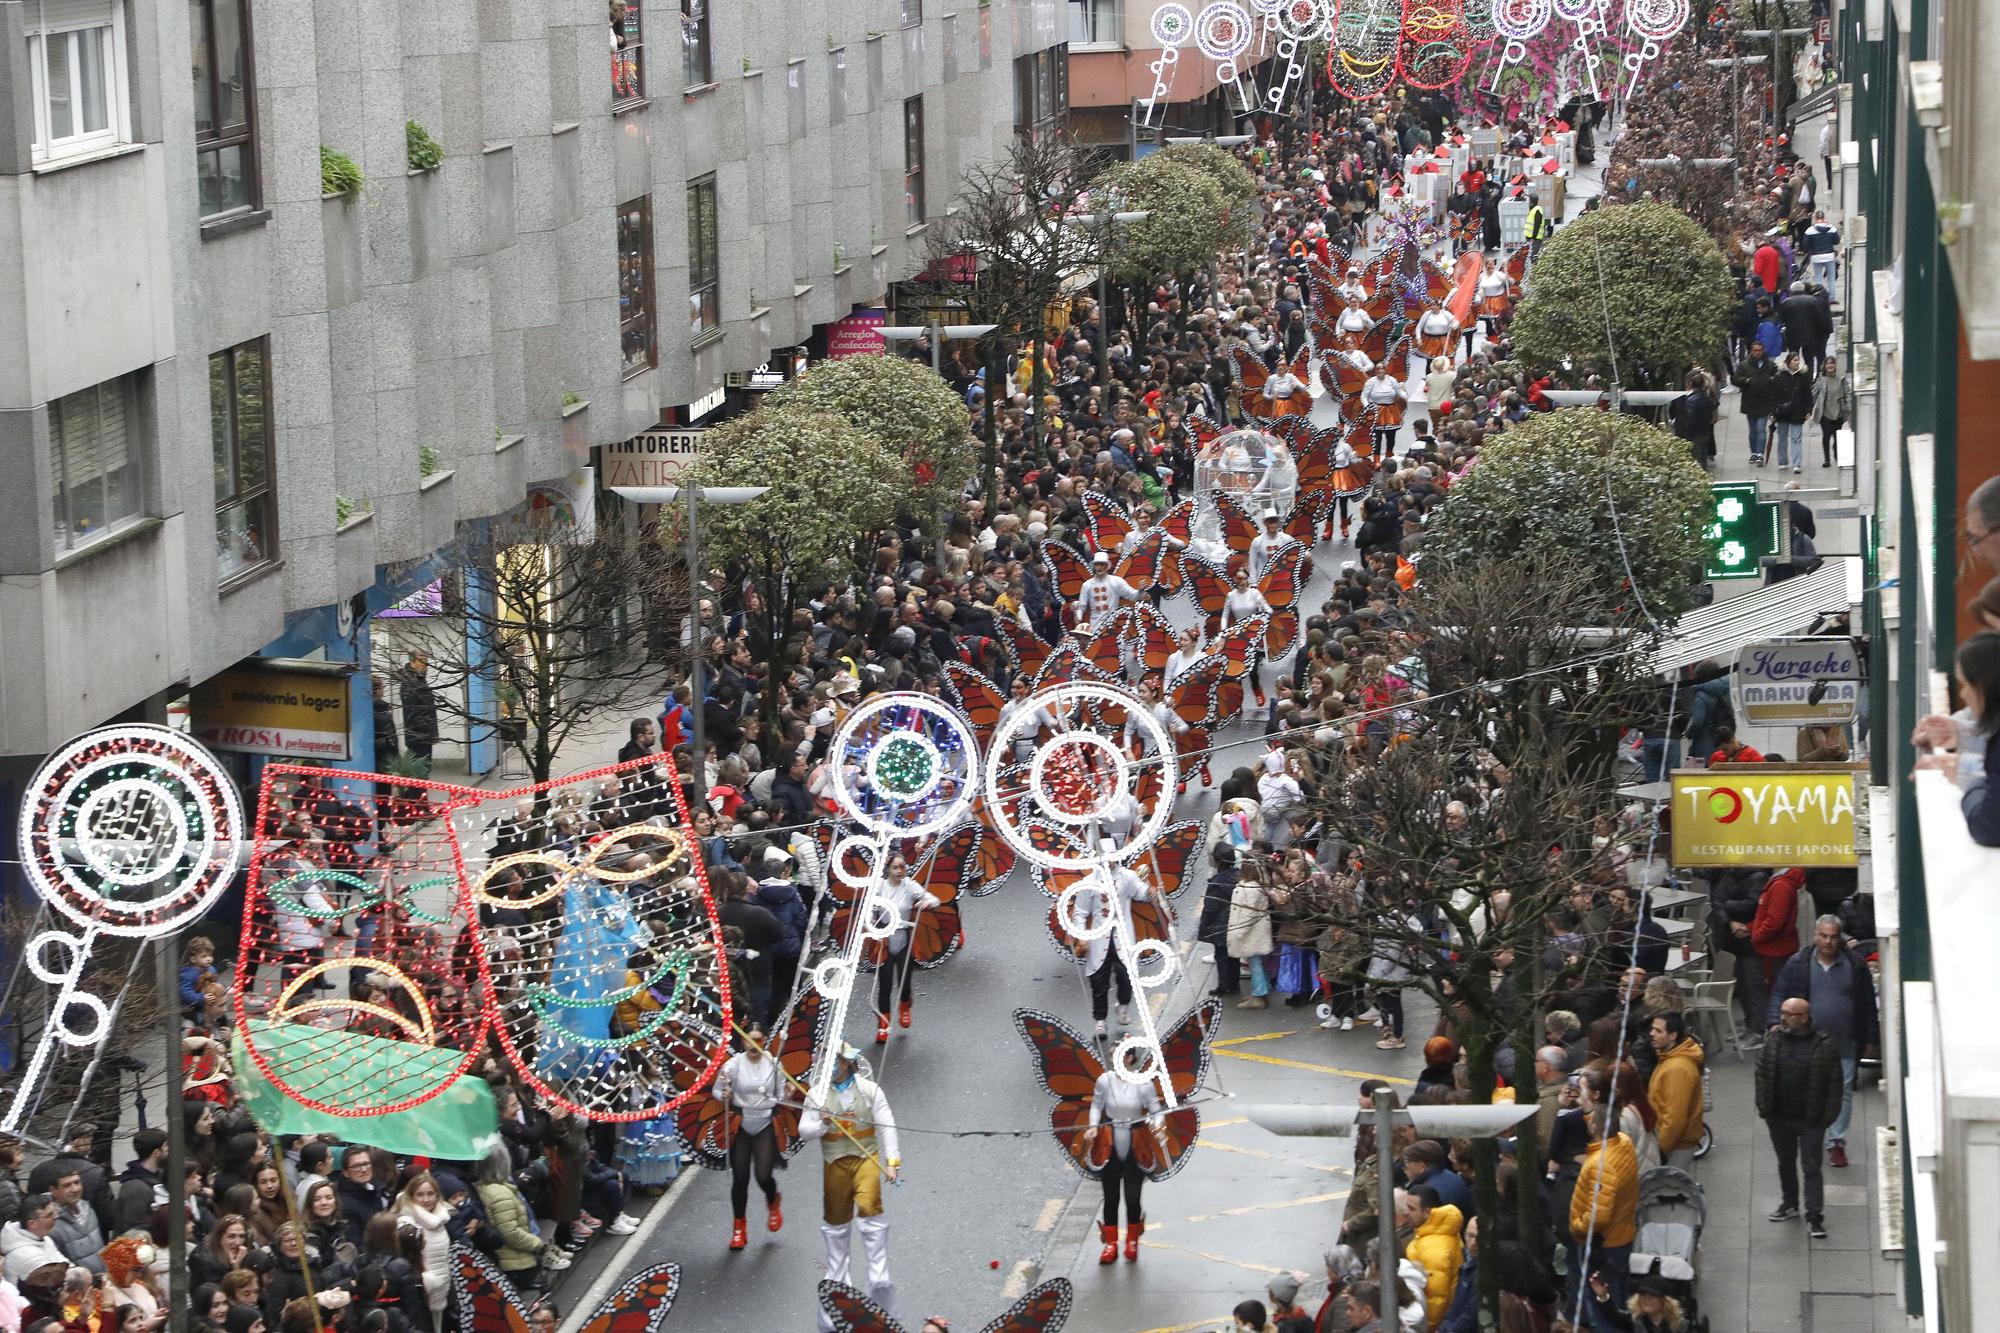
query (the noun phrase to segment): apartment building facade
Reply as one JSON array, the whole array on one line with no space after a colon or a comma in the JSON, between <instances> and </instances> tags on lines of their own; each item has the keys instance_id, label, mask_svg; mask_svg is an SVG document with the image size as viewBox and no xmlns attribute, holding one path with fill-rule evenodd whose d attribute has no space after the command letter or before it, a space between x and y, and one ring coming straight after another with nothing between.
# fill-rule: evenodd
<instances>
[{"instance_id":1,"label":"apartment building facade","mask_svg":"<svg viewBox=\"0 0 2000 1333\"><path fill-rule=\"evenodd\" d=\"M739 0L480 0L462 7L340 0L0 0L0 402L0 790L66 737L112 720L163 720L171 702L228 669L267 660L320 664L350 692L344 764L369 766L367 673L370 616L422 589L434 554L467 526L516 510L537 485L587 477L594 450L718 402L725 381L871 302L918 266L925 228L946 211L966 165L1002 151L1015 126L1016 62L1059 58L1066 32L1060 0Z\"/></svg>"}]
</instances>

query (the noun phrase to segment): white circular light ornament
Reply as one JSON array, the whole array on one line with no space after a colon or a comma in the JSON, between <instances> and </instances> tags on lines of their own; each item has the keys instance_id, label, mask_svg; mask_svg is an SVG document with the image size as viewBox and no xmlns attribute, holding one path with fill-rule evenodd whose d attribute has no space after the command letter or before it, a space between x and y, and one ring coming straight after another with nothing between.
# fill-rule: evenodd
<instances>
[{"instance_id":1,"label":"white circular light ornament","mask_svg":"<svg viewBox=\"0 0 2000 1333\"><path fill-rule=\"evenodd\" d=\"M1218 0L1203 8L1195 18L1194 39L1199 51L1218 64L1233 65L1236 59L1249 49L1253 36L1251 15L1233 0Z\"/></svg>"},{"instance_id":2,"label":"white circular light ornament","mask_svg":"<svg viewBox=\"0 0 2000 1333\"><path fill-rule=\"evenodd\" d=\"M1090 870L1135 859L1160 837L1172 816L1175 783L1158 782L1148 810L1137 799L1142 765L1131 762L1109 739L1084 724L1092 714L1108 708L1131 722L1151 763L1175 754L1171 738L1147 705L1128 690L1096 682L1074 681L1044 689L1003 718L990 741L986 761L986 786L993 826L1022 859L1048 869ZM1026 787L1017 793L1002 785L1002 761L1042 714L1062 720L1062 729L1037 747L1028 767ZM1077 831L1078 848L1068 851L1037 844L1029 835L1028 824L1042 822ZM1130 825L1120 837L1107 824ZM1006 801L991 799L1007 789Z\"/></svg>"},{"instance_id":3,"label":"white circular light ornament","mask_svg":"<svg viewBox=\"0 0 2000 1333\"><path fill-rule=\"evenodd\" d=\"M898 838L928 835L956 823L969 808L978 784L979 750L970 725L959 712L934 697L907 691L872 697L849 714L833 738L829 753L834 777L833 797L845 816L879 837Z\"/></svg>"},{"instance_id":4,"label":"white circular light ornament","mask_svg":"<svg viewBox=\"0 0 2000 1333\"><path fill-rule=\"evenodd\" d=\"M73 740L45 761L26 789L19 825L20 857L37 891L67 918L87 930L140 938L167 934L205 911L234 878L243 856L243 814L234 783L207 750L180 733L161 727L134 725L99 730Z\"/></svg>"},{"instance_id":5,"label":"white circular light ornament","mask_svg":"<svg viewBox=\"0 0 2000 1333\"><path fill-rule=\"evenodd\" d=\"M1691 16L1691 0L1628 0L1625 9L1626 24L1634 34L1647 41L1663 42L1678 34L1687 24Z\"/></svg>"},{"instance_id":6,"label":"white circular light ornament","mask_svg":"<svg viewBox=\"0 0 2000 1333\"><path fill-rule=\"evenodd\" d=\"M1546 30L1552 16L1552 0L1501 0L1495 6L1492 13L1494 27L1501 36L1512 41L1524 42L1532 40Z\"/></svg>"},{"instance_id":7,"label":"white circular light ornament","mask_svg":"<svg viewBox=\"0 0 2000 1333\"><path fill-rule=\"evenodd\" d=\"M1323 39L1331 35L1331 22L1327 8L1318 0L1286 0L1276 13L1276 23L1281 34L1295 41L1309 42Z\"/></svg>"},{"instance_id":8,"label":"white circular light ornament","mask_svg":"<svg viewBox=\"0 0 2000 1333\"><path fill-rule=\"evenodd\" d=\"M1125 1037L1114 1047L1107 1065L1111 1072L1127 1084L1140 1085L1155 1082L1162 1070L1163 1064L1158 1044L1140 1036Z\"/></svg>"},{"instance_id":9,"label":"white circular light ornament","mask_svg":"<svg viewBox=\"0 0 2000 1333\"><path fill-rule=\"evenodd\" d=\"M1059 895L1056 904L1056 916L1063 929L1077 939L1088 941L1105 937L1114 929L1115 919L1111 913L1103 909L1104 889L1088 880L1070 886Z\"/></svg>"},{"instance_id":10,"label":"white circular light ornament","mask_svg":"<svg viewBox=\"0 0 2000 1333\"><path fill-rule=\"evenodd\" d=\"M1169 1L1155 11L1151 23L1152 36L1160 42L1163 49L1175 49L1185 44L1194 33L1194 17L1185 5Z\"/></svg>"}]
</instances>

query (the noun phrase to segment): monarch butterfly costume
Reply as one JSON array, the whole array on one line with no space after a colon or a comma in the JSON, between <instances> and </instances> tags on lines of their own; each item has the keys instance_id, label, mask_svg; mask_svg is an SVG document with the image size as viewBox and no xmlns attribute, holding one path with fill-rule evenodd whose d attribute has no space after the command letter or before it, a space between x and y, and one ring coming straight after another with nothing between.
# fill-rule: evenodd
<instances>
[{"instance_id":1,"label":"monarch butterfly costume","mask_svg":"<svg viewBox=\"0 0 2000 1333\"><path fill-rule=\"evenodd\" d=\"M901 1167L894 1115L880 1086L854 1072L850 1063L847 1080L834 1082L823 1105L809 1105L801 1116L799 1135L805 1140L820 1139L823 1155L823 1234L827 1248L827 1280L838 1283L849 1281L851 1244L855 1232L860 1234L866 1265L866 1294L879 1308L893 1310L895 1287L888 1268L888 1219L883 1215L882 1166ZM819 1321L820 1333L834 1333L833 1320L822 1310ZM857 1060L860 1053L849 1044L840 1052L845 1062Z\"/></svg>"},{"instance_id":2,"label":"monarch butterfly costume","mask_svg":"<svg viewBox=\"0 0 2000 1333\"><path fill-rule=\"evenodd\" d=\"M1209 1041L1222 1006L1212 998L1186 1015L1160 1038L1161 1069L1179 1105L1167 1111L1157 1078L1136 1083L1106 1069L1095 1048L1072 1028L1050 1015L1029 1008L1015 1011L1016 1028L1030 1049L1041 1084L1058 1101L1050 1116L1051 1129L1070 1164L1104 1185L1104 1212L1100 1222L1100 1264L1116 1260L1121 1200L1125 1223L1124 1258L1135 1262L1145 1223L1141 1202L1144 1181L1167 1179L1182 1167L1200 1134L1199 1110L1185 1103L1201 1088L1210 1056Z\"/></svg>"}]
</instances>

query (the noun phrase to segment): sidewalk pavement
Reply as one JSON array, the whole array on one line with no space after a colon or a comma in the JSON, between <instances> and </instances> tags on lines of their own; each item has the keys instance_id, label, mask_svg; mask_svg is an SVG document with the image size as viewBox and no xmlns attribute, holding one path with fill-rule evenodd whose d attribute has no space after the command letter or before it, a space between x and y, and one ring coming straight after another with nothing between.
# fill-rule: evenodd
<instances>
[{"instance_id":1,"label":"sidewalk pavement","mask_svg":"<svg viewBox=\"0 0 2000 1333\"><path fill-rule=\"evenodd\" d=\"M1884 1123L1887 1102L1880 1088L1856 1093L1847 1145L1849 1168L1824 1170L1827 1240L1811 1241L1801 1220L1773 1224L1766 1216L1780 1201L1775 1154L1754 1106L1754 1050L1739 1059L1719 1045L1710 1051L1713 1147L1693 1168L1706 1196L1707 1220L1697 1266L1699 1307L1716 1331L1800 1329L1801 1333L1904 1333L1918 1326L1900 1311L1901 1261L1885 1255L1878 1218L1877 1127Z\"/></svg>"}]
</instances>

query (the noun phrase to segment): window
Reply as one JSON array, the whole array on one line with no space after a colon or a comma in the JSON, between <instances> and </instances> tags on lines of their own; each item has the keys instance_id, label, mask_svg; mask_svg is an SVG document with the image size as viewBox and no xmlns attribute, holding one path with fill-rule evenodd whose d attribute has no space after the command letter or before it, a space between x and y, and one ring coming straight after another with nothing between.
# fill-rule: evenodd
<instances>
[{"instance_id":1,"label":"window","mask_svg":"<svg viewBox=\"0 0 2000 1333\"><path fill-rule=\"evenodd\" d=\"M690 183L687 190L688 244L690 300L690 333L697 339L719 328L719 237L716 183L713 175Z\"/></svg>"},{"instance_id":2,"label":"window","mask_svg":"<svg viewBox=\"0 0 2000 1333\"><path fill-rule=\"evenodd\" d=\"M75 0L58 6L43 4L22 7L26 23L33 124L32 162L39 163L94 152L127 140L126 71L122 7L113 0Z\"/></svg>"},{"instance_id":3,"label":"window","mask_svg":"<svg viewBox=\"0 0 2000 1333\"><path fill-rule=\"evenodd\" d=\"M1070 23L1069 43L1073 46L1122 47L1122 0L1068 0Z\"/></svg>"},{"instance_id":4,"label":"window","mask_svg":"<svg viewBox=\"0 0 2000 1333\"><path fill-rule=\"evenodd\" d=\"M256 143L252 122L254 93L247 0L189 0L197 172L202 217L209 218L254 209L260 205Z\"/></svg>"},{"instance_id":5,"label":"window","mask_svg":"<svg viewBox=\"0 0 2000 1333\"><path fill-rule=\"evenodd\" d=\"M274 559L277 551L276 510L272 485L268 339L256 339L210 356L210 402L216 514L216 537L219 578L223 582Z\"/></svg>"},{"instance_id":6,"label":"window","mask_svg":"<svg viewBox=\"0 0 2000 1333\"><path fill-rule=\"evenodd\" d=\"M49 405L55 547L58 554L82 547L142 516L143 503L134 376L125 376L58 399Z\"/></svg>"},{"instance_id":7,"label":"window","mask_svg":"<svg viewBox=\"0 0 2000 1333\"><path fill-rule=\"evenodd\" d=\"M924 137L923 98L913 97L904 101L905 181L908 225L913 227L924 222L926 215L924 189Z\"/></svg>"},{"instance_id":8,"label":"window","mask_svg":"<svg viewBox=\"0 0 2000 1333\"><path fill-rule=\"evenodd\" d=\"M1062 129L1068 118L1068 89L1067 46L1059 46L1017 58L1015 62L1015 125L1017 132L1037 137L1053 129Z\"/></svg>"},{"instance_id":9,"label":"window","mask_svg":"<svg viewBox=\"0 0 2000 1333\"><path fill-rule=\"evenodd\" d=\"M647 0L610 0L612 80L612 100L614 107L629 105L645 98L643 44L642 5Z\"/></svg>"},{"instance_id":10,"label":"window","mask_svg":"<svg viewBox=\"0 0 2000 1333\"><path fill-rule=\"evenodd\" d=\"M709 0L680 0L685 87L692 88L713 82L711 53Z\"/></svg>"},{"instance_id":11,"label":"window","mask_svg":"<svg viewBox=\"0 0 2000 1333\"><path fill-rule=\"evenodd\" d=\"M829 53L829 109L830 125L835 126L843 124L846 116L846 90L847 54L844 46Z\"/></svg>"},{"instance_id":12,"label":"window","mask_svg":"<svg viewBox=\"0 0 2000 1333\"><path fill-rule=\"evenodd\" d=\"M805 62L803 58L789 62L787 72L787 119L789 140L795 142L807 137L807 104L805 84Z\"/></svg>"},{"instance_id":13,"label":"window","mask_svg":"<svg viewBox=\"0 0 2000 1333\"><path fill-rule=\"evenodd\" d=\"M619 281L620 336L624 372L627 377L657 365L653 271L651 202L648 196L619 206L617 218Z\"/></svg>"},{"instance_id":14,"label":"window","mask_svg":"<svg viewBox=\"0 0 2000 1333\"><path fill-rule=\"evenodd\" d=\"M901 26L906 27L919 26L923 21L923 0L900 0Z\"/></svg>"}]
</instances>

